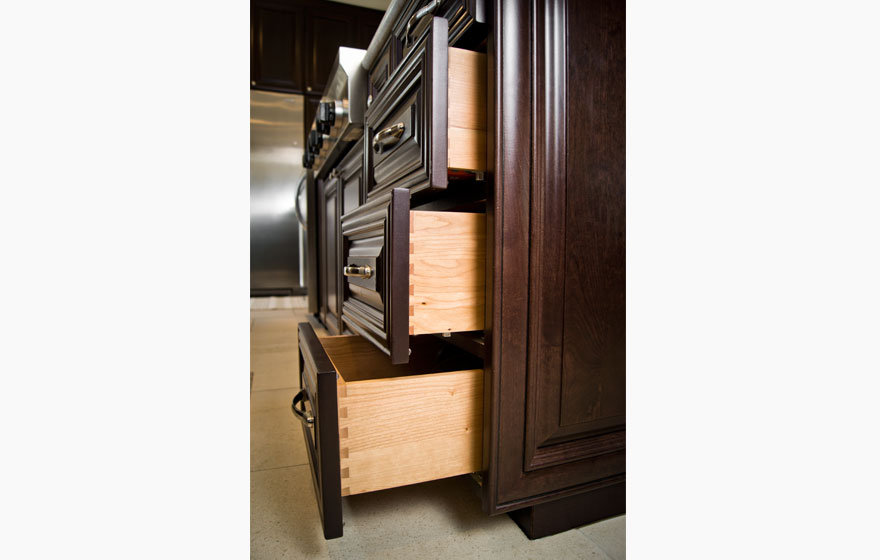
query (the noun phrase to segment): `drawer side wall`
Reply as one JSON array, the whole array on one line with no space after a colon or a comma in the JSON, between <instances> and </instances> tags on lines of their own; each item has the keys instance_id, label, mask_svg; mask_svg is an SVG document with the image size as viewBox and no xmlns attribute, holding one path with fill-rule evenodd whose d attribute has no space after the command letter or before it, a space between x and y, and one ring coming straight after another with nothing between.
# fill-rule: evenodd
<instances>
[{"instance_id":1,"label":"drawer side wall","mask_svg":"<svg viewBox=\"0 0 880 560\"><path fill-rule=\"evenodd\" d=\"M462 371L350 383L338 382L341 484L343 496L401 486L479 471L481 467L482 425L482 370Z\"/></svg>"},{"instance_id":2,"label":"drawer side wall","mask_svg":"<svg viewBox=\"0 0 880 560\"><path fill-rule=\"evenodd\" d=\"M409 335L415 335L448 332L478 331L484 329L486 225L484 214L453 212L410 211L409 298Z\"/></svg>"},{"instance_id":3,"label":"drawer side wall","mask_svg":"<svg viewBox=\"0 0 880 560\"><path fill-rule=\"evenodd\" d=\"M486 170L487 90L487 70L485 54L449 47L448 52L448 111L447 164L449 168L478 171Z\"/></svg>"}]
</instances>

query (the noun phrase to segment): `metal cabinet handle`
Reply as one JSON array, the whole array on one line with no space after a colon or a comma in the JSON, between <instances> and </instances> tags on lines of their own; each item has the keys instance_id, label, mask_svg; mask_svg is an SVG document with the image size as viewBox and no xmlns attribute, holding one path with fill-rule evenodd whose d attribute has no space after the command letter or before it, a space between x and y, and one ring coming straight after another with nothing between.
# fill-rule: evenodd
<instances>
[{"instance_id":1,"label":"metal cabinet handle","mask_svg":"<svg viewBox=\"0 0 880 560\"><path fill-rule=\"evenodd\" d=\"M345 266L343 270L344 276L349 277L370 278L373 273L373 269L369 266Z\"/></svg>"},{"instance_id":2,"label":"metal cabinet handle","mask_svg":"<svg viewBox=\"0 0 880 560\"><path fill-rule=\"evenodd\" d=\"M406 27L404 39L404 47L408 46L411 41L411 31L418 23L421 19L428 15L433 13L437 9L441 3L441 0L434 0L413 14L409 20Z\"/></svg>"},{"instance_id":3,"label":"metal cabinet handle","mask_svg":"<svg viewBox=\"0 0 880 560\"><path fill-rule=\"evenodd\" d=\"M294 414L305 424L310 425L314 423L314 417L306 414L305 410L299 410L296 405L300 403L305 399L306 395L306 389L303 389L293 398L291 407Z\"/></svg>"},{"instance_id":4,"label":"metal cabinet handle","mask_svg":"<svg viewBox=\"0 0 880 560\"><path fill-rule=\"evenodd\" d=\"M300 200L303 187L305 187L307 182L307 177L303 176L298 186L296 194L295 203L295 213L297 220L301 227L303 231L307 231L307 223L306 219L303 215L300 205Z\"/></svg>"},{"instance_id":5,"label":"metal cabinet handle","mask_svg":"<svg viewBox=\"0 0 880 560\"><path fill-rule=\"evenodd\" d=\"M373 137L373 150L378 153L382 150L384 146L389 146L395 144L403 134L405 130L405 123L399 122L380 131Z\"/></svg>"}]
</instances>

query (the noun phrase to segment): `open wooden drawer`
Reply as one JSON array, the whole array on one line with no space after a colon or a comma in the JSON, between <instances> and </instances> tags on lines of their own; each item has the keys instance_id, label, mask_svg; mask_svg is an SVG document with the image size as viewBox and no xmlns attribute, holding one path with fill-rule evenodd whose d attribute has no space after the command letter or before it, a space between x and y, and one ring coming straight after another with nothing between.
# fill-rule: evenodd
<instances>
[{"instance_id":1,"label":"open wooden drawer","mask_svg":"<svg viewBox=\"0 0 880 560\"><path fill-rule=\"evenodd\" d=\"M472 177L486 169L487 93L487 70L485 54L448 46L448 21L442 18L431 18L428 32L412 47L381 92L366 110L365 138L370 143L366 162L368 199L394 188L405 187L415 192L425 189L446 189L450 171L457 176Z\"/></svg>"},{"instance_id":2,"label":"open wooden drawer","mask_svg":"<svg viewBox=\"0 0 880 560\"><path fill-rule=\"evenodd\" d=\"M341 497L475 472L481 470L483 373L480 361L435 337L420 337L414 345L412 359L406 365L391 365L387 356L361 337L352 335L318 338L309 323L301 323L298 327L302 389L293 400L292 410L302 422L326 539L342 536Z\"/></svg>"},{"instance_id":3,"label":"open wooden drawer","mask_svg":"<svg viewBox=\"0 0 880 560\"><path fill-rule=\"evenodd\" d=\"M343 216L342 221L344 276L342 318L347 327L366 338L391 357L391 363L399 364L408 361L410 335L479 331L484 328L485 298L485 245L486 223L484 214L460 212L410 211L408 189L397 188Z\"/></svg>"}]
</instances>

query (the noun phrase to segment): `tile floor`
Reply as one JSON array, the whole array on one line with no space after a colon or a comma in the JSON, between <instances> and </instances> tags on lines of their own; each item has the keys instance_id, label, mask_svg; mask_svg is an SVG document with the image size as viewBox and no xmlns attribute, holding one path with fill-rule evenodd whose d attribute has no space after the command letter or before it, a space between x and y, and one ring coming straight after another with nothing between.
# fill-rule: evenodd
<instances>
[{"instance_id":1,"label":"tile floor","mask_svg":"<svg viewBox=\"0 0 880 560\"><path fill-rule=\"evenodd\" d=\"M355 559L438 558L578 558L604 560L622 560L625 556L625 515L531 542L507 515L490 517L482 514L477 485L467 476L458 477L343 498L344 537L328 541L323 538L305 447L300 428L290 411L290 402L298 388L297 323L306 321L303 308L263 309L265 302L257 301L251 310L251 557L257 559L313 558ZM275 308L289 305L282 301Z\"/></svg>"}]
</instances>

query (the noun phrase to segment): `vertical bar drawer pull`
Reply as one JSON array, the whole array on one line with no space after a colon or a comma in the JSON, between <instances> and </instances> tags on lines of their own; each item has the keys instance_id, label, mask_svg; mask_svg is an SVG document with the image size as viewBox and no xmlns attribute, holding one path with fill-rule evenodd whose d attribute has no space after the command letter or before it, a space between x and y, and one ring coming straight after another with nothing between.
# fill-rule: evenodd
<instances>
[{"instance_id":1,"label":"vertical bar drawer pull","mask_svg":"<svg viewBox=\"0 0 880 560\"><path fill-rule=\"evenodd\" d=\"M345 277L349 277L370 278L373 273L373 269L369 266L345 266L343 272Z\"/></svg>"},{"instance_id":2,"label":"vertical bar drawer pull","mask_svg":"<svg viewBox=\"0 0 880 560\"><path fill-rule=\"evenodd\" d=\"M314 417L307 414L305 410L301 410L297 408L297 404L302 403L305 398L306 391L307 390L303 389L293 398L291 407L294 414L304 423L310 425L314 423Z\"/></svg>"}]
</instances>

